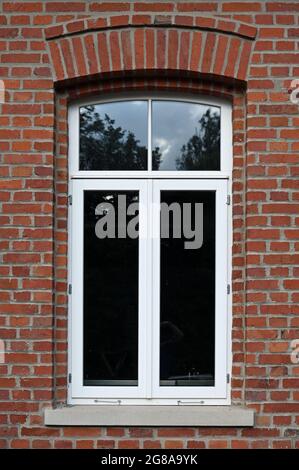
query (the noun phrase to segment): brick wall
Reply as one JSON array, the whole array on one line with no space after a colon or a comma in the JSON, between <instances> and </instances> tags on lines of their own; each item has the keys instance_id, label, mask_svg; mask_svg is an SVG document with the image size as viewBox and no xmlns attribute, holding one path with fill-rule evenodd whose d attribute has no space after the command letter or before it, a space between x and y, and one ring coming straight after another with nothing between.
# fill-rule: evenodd
<instances>
[{"instance_id":1,"label":"brick wall","mask_svg":"<svg viewBox=\"0 0 299 470\"><path fill-rule=\"evenodd\" d=\"M0 448L82 447L251 448L299 448L299 365L292 364L290 357L290 341L299 337L299 233L298 229L299 215L299 152L299 104L291 103L289 90L292 78L299 78L299 2L254 1L242 2L217 1L137 2L56 2L52 1L32 2L26 1L2 2L0 16L0 76L5 82L5 98L0 115L0 223L1 272L0 285L0 339L4 339L6 350L5 363L0 365ZM171 89L175 91L203 92L231 97L233 103L234 153L233 189L234 235L233 258L233 361L232 396L235 403L245 403L257 411L255 428L110 428L84 427L46 428L43 423L43 407L65 401L67 370L67 297L66 293L67 239L67 104L73 97L129 89ZM197 27L208 40L215 33L229 41L243 40L253 46L248 73L238 76L242 54L237 58L230 48L217 49L209 69L202 68L196 63L197 71L175 78L155 56L157 49L152 49L152 62L144 49L144 70L153 70L146 80L141 76L119 78L117 56L110 57L110 66L99 58L101 70L92 70L89 62L73 65L67 50L69 32L77 39L88 25L95 33L83 33L92 36L108 26L125 27L128 32L136 25L154 24L178 24L180 41L179 61L172 69L187 69L191 63L190 28ZM53 60L55 56L51 42L61 47L62 75ZM254 28L244 27L244 22L258 27L257 38L249 38ZM235 74L227 65L235 59ZM136 50L135 66L143 55ZM95 85L90 79L92 75L100 79ZM120 63L130 66L128 57ZM207 53L214 48L201 46ZM54 91L54 80L59 86ZM104 80L106 72L110 82Z\"/></svg>"}]
</instances>

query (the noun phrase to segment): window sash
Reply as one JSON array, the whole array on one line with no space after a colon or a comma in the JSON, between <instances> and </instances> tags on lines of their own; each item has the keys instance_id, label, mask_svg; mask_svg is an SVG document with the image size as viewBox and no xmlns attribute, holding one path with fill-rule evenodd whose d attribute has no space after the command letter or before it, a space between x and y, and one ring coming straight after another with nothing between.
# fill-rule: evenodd
<instances>
[{"instance_id":1,"label":"window sash","mask_svg":"<svg viewBox=\"0 0 299 470\"><path fill-rule=\"evenodd\" d=\"M147 182L142 180L120 180L79 180L73 181L73 209L70 223L71 243L71 275L72 293L69 298L72 313L71 336L72 347L71 356L72 382L72 398L90 397L115 398L131 398L144 397L146 388L146 369L144 365L147 359L147 337L145 325L146 319L146 295L147 285L146 264L147 249L146 238L139 236L139 250L138 267L139 271L138 322L139 326L138 337L138 386L119 387L115 386L83 386L83 317L84 313L83 304L83 265L84 261L83 257L84 205L83 207L84 190L139 190L139 222L146 230L147 224Z\"/></svg>"},{"instance_id":2,"label":"window sash","mask_svg":"<svg viewBox=\"0 0 299 470\"><path fill-rule=\"evenodd\" d=\"M200 190L216 191L216 209L215 220L216 226L215 241L216 245L215 262L215 386L184 386L160 386L160 313L160 236L153 236L153 311L153 349L154 353L153 362L153 396L159 398L226 398L227 394L226 378L228 367L227 348L228 312L228 305L227 284L228 280L227 271L228 216L227 195L227 180L192 180L158 180L153 182L153 206L154 210L152 222L156 232L160 235L160 194L162 190Z\"/></svg>"},{"instance_id":3,"label":"window sash","mask_svg":"<svg viewBox=\"0 0 299 470\"><path fill-rule=\"evenodd\" d=\"M78 100L69 106L69 127L70 131L69 138L70 172L70 178L90 178L94 177L105 178L116 178L120 177L129 178L166 178L170 177L174 178L181 177L193 178L197 177L210 178L218 178L229 177L231 172L231 153L232 143L231 120L231 106L229 102L220 98L206 97L199 95L195 97L189 94L179 96L179 98L170 93L160 93L147 95L143 93L127 93L118 97L106 95L105 99L102 98L89 100ZM79 157L80 121L79 108L83 105L109 103L124 101L134 101L136 100L148 100L149 104L148 109L148 171L111 171L95 170L91 171L79 170ZM183 171L177 170L165 171L158 170L153 172L151 155L152 149L152 102L154 100L183 102L215 106L219 106L221 111L220 124L220 170L214 171Z\"/></svg>"},{"instance_id":4,"label":"window sash","mask_svg":"<svg viewBox=\"0 0 299 470\"><path fill-rule=\"evenodd\" d=\"M227 304L227 217L227 180L166 180L94 179L86 180L73 180L73 196L71 228L71 272L72 294L70 298L72 314L71 333L72 352L71 357L72 382L71 387L71 399L94 398L105 403L112 399L173 399L177 400L211 398L226 398L227 394L226 376L228 367L227 331L228 327ZM83 386L83 229L83 200L84 190L139 190L140 228L146 236L139 236L139 296L138 305L139 309L138 354L138 386ZM161 387L159 383L160 317L160 194L161 190L189 190L210 190L216 192L216 242L215 273L216 277L215 296L215 387L195 386L190 387L174 386Z\"/></svg>"}]
</instances>

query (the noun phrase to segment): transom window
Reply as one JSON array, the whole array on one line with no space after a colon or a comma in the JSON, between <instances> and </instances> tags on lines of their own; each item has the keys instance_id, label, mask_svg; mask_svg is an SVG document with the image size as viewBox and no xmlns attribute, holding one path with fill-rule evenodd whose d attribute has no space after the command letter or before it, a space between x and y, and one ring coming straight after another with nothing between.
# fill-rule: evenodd
<instances>
[{"instance_id":1,"label":"transom window","mask_svg":"<svg viewBox=\"0 0 299 470\"><path fill-rule=\"evenodd\" d=\"M120 170L131 171L154 170L163 171L167 170L178 171L220 170L220 107L206 104L165 100L136 100L80 106L80 147L79 170L114 171Z\"/></svg>"},{"instance_id":2,"label":"transom window","mask_svg":"<svg viewBox=\"0 0 299 470\"><path fill-rule=\"evenodd\" d=\"M150 404L229 403L230 346L229 283L229 205L231 150L231 107L225 101L203 98L174 99L171 95L146 97L137 95L133 97L71 104L69 112L70 209L70 238L69 301L70 305L69 402L74 403L145 403Z\"/></svg>"}]
</instances>

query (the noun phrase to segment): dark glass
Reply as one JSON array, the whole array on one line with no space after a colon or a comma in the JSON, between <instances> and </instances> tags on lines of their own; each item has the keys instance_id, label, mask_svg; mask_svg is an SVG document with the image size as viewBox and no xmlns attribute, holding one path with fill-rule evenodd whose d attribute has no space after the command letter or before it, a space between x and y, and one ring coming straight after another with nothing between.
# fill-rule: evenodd
<instances>
[{"instance_id":1,"label":"dark glass","mask_svg":"<svg viewBox=\"0 0 299 470\"><path fill-rule=\"evenodd\" d=\"M79 170L147 170L147 115L148 105L147 101L121 101L123 102L108 103L84 106L80 108L80 153Z\"/></svg>"},{"instance_id":2,"label":"dark glass","mask_svg":"<svg viewBox=\"0 0 299 470\"><path fill-rule=\"evenodd\" d=\"M220 108L215 106L185 102L165 101L158 100L152 102L152 162L153 170L162 170L207 171L220 170Z\"/></svg>"},{"instance_id":3,"label":"dark glass","mask_svg":"<svg viewBox=\"0 0 299 470\"><path fill-rule=\"evenodd\" d=\"M201 247L196 249L186 249L182 222L181 224L182 236L178 238L173 238L174 219L169 217L169 238L161 238L160 244L161 252L160 311L160 386L214 386L215 314L215 191L210 191L161 191L161 202L169 204L176 202L182 208L184 203L191 203L191 228L195 230L195 203L203 203L203 215L201 228L203 236ZM167 227L167 219L161 216L161 235ZM200 227L196 222L197 234Z\"/></svg>"},{"instance_id":4,"label":"dark glass","mask_svg":"<svg viewBox=\"0 0 299 470\"><path fill-rule=\"evenodd\" d=\"M125 208L132 202L139 203L139 196L138 191L105 191L85 190L84 195L84 300L84 374L84 385L138 386L138 224L136 238L125 237L126 224L116 224L116 238L99 238L96 229L96 225L107 212L106 208L102 215L96 215L98 204L111 203L115 209L116 221L119 215L118 204L118 196L126 197ZM127 216L127 222L133 219L138 213L133 216Z\"/></svg>"}]
</instances>

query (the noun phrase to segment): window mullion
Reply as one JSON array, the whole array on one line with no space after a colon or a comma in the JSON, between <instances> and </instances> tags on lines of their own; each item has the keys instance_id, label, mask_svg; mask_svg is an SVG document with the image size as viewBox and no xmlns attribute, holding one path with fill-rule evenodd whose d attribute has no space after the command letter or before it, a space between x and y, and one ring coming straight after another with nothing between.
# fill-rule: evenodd
<instances>
[{"instance_id":1,"label":"window mullion","mask_svg":"<svg viewBox=\"0 0 299 470\"><path fill-rule=\"evenodd\" d=\"M150 98L148 101L148 171L151 172L152 170L152 135L151 137L152 129L152 101Z\"/></svg>"},{"instance_id":2,"label":"window mullion","mask_svg":"<svg viewBox=\"0 0 299 470\"><path fill-rule=\"evenodd\" d=\"M160 337L160 190L157 185L157 181L152 180L152 199L153 203L152 208L152 372L152 391L154 398L157 398L157 391L159 387L159 377Z\"/></svg>"},{"instance_id":3,"label":"window mullion","mask_svg":"<svg viewBox=\"0 0 299 470\"><path fill-rule=\"evenodd\" d=\"M152 235L153 229L153 184L152 180L147 180L147 230L146 235L147 239L146 268L147 288L146 295L146 320L144 326L146 329L146 362L145 366L146 370L146 398L152 398L152 375L153 353L153 304L152 300L153 296L153 271L152 267L153 251L153 239Z\"/></svg>"}]
</instances>

